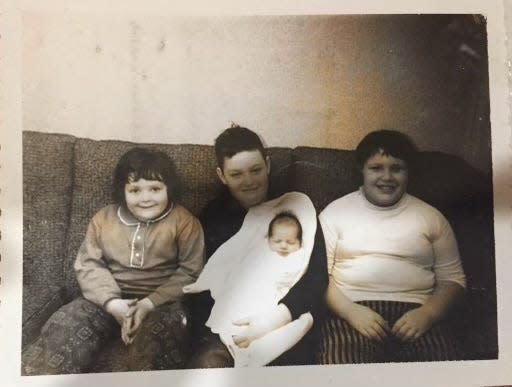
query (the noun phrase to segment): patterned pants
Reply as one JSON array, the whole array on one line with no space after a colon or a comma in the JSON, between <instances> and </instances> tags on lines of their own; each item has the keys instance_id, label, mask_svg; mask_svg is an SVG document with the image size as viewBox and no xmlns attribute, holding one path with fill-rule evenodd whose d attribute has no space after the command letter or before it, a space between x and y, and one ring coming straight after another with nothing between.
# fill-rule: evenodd
<instances>
[{"instance_id":1,"label":"patterned pants","mask_svg":"<svg viewBox=\"0 0 512 387\"><path fill-rule=\"evenodd\" d=\"M27 346L22 352L22 374L28 375L82 373L89 371L94 362L107 344L115 342L111 339L120 338L120 327L113 317L98 306L82 298L78 298L61 308L51 316L42 329L41 334L36 341ZM117 370L145 370L182 368L186 360L189 349L189 330L187 324L188 312L179 301L162 305L154 309L145 319L133 343L125 348L126 353L122 360L124 364Z\"/></svg>"},{"instance_id":2,"label":"patterned pants","mask_svg":"<svg viewBox=\"0 0 512 387\"><path fill-rule=\"evenodd\" d=\"M353 328L344 320L336 316L332 315L327 318L322 327L322 336L319 360L321 364L375 363L388 362L431 361L456 360L460 358L456 345L447 323L443 322L438 323L417 340L409 342L402 342L395 338L391 337L381 342L368 339ZM386 301L363 301L358 303L372 309L383 317L391 327L406 312L420 306L420 304Z\"/></svg>"}]
</instances>

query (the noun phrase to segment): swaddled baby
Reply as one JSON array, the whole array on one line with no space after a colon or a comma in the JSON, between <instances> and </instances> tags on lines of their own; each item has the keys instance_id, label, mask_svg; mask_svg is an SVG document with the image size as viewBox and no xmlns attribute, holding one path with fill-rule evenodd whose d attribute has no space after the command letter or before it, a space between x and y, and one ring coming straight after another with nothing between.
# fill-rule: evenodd
<instances>
[{"instance_id":1,"label":"swaddled baby","mask_svg":"<svg viewBox=\"0 0 512 387\"><path fill-rule=\"evenodd\" d=\"M228 270L219 275L214 284L210 288L215 288L215 302L206 325L214 332L218 334L233 356L236 367L265 365L293 346L305 335L312 325L312 318L310 314L306 314L254 341L246 348L239 347L233 341L233 336L239 334L246 328L242 325L234 324L237 320L253 315L268 312L274 308L300 277L308 261L302 246L302 227L294 213L284 211L276 214L268 225L267 241L261 249L254 250L242 258ZM193 293L195 283L183 290ZM200 276L197 283L202 282Z\"/></svg>"},{"instance_id":2,"label":"swaddled baby","mask_svg":"<svg viewBox=\"0 0 512 387\"><path fill-rule=\"evenodd\" d=\"M211 328L212 332L221 334L226 333L237 334L237 326L233 326L232 322L244 317L259 313L263 313L276 306L278 302L288 291L296 280L303 268L304 252L302 248L302 228L297 218L290 212L281 212L274 217L268 226L267 242L262 249L252 251L235 264L219 283L223 286L217 291L214 305L206 325Z\"/></svg>"}]
</instances>

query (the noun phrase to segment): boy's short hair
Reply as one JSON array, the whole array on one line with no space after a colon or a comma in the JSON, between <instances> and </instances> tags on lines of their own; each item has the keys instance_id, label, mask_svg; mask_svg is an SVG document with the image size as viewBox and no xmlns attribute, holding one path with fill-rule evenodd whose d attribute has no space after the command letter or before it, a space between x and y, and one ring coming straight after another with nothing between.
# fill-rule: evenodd
<instances>
[{"instance_id":1,"label":"boy's short hair","mask_svg":"<svg viewBox=\"0 0 512 387\"><path fill-rule=\"evenodd\" d=\"M357 166L361 170L367 160L376 154L381 152L385 155L391 156L405 161L409 168L413 164L417 151L416 147L410 138L404 133L393 130L381 129L367 134L359 143L355 151Z\"/></svg>"},{"instance_id":2,"label":"boy's short hair","mask_svg":"<svg viewBox=\"0 0 512 387\"><path fill-rule=\"evenodd\" d=\"M277 225L286 224L294 224L297 228L297 238L302 245L302 227L297 217L291 212L287 211L283 211L275 215L269 224L267 236L270 238L272 235L274 225L279 224Z\"/></svg>"},{"instance_id":3,"label":"boy's short hair","mask_svg":"<svg viewBox=\"0 0 512 387\"><path fill-rule=\"evenodd\" d=\"M181 188L175 165L171 158L163 152L136 147L131 149L122 155L117 164L114 170L113 176L112 195L114 202L126 206L124 186L132 180L135 181L140 179L161 181L166 185L169 204L179 195Z\"/></svg>"},{"instance_id":4,"label":"boy's short hair","mask_svg":"<svg viewBox=\"0 0 512 387\"><path fill-rule=\"evenodd\" d=\"M258 150L264 159L266 158L266 152L261 140L257 134L249 129L239 126L233 126L224 130L215 140L215 144L214 144L217 163L218 167L223 168L224 158L232 158L235 154L246 151Z\"/></svg>"}]
</instances>

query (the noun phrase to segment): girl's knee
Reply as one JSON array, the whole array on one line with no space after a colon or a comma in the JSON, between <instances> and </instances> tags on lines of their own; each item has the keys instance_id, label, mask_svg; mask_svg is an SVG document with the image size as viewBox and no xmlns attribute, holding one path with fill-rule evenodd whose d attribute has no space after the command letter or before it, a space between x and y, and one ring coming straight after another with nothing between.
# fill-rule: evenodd
<instances>
[{"instance_id":1,"label":"girl's knee","mask_svg":"<svg viewBox=\"0 0 512 387\"><path fill-rule=\"evenodd\" d=\"M58 311L54 313L51 318L57 319L70 316L83 315L94 315L98 314L101 315L108 314L101 307L83 298L78 298L62 306Z\"/></svg>"},{"instance_id":2,"label":"girl's knee","mask_svg":"<svg viewBox=\"0 0 512 387\"><path fill-rule=\"evenodd\" d=\"M164 328L167 331L173 336L181 337L182 336L187 337L190 333L190 321L187 310L179 305L165 305L154 310L148 317L141 328L153 327L153 330L158 327Z\"/></svg>"}]
</instances>

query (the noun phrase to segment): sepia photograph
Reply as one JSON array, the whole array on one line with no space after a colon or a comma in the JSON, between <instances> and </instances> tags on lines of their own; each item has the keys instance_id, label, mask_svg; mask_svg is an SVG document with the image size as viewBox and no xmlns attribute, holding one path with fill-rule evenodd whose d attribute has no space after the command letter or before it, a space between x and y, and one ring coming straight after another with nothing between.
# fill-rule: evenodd
<instances>
[{"instance_id":1,"label":"sepia photograph","mask_svg":"<svg viewBox=\"0 0 512 387\"><path fill-rule=\"evenodd\" d=\"M12 316L0 328L10 352L7 380L16 385L166 385L283 385L299 380L298 385L379 384L407 385L417 375L419 385L502 385L512 377L505 364L510 358L510 313L505 311L508 276L506 243L511 238L510 189L510 128L507 116L503 9L462 5L445 9L307 7L246 10L228 7L222 12L148 8L143 13L132 10L26 6L0 32L16 43L13 57L2 68L17 68L12 86L20 98L9 105L17 128L1 138L2 162L12 153L11 180L2 177L2 194L11 181L2 205L2 242L13 241L2 253L2 316Z\"/></svg>"}]
</instances>

